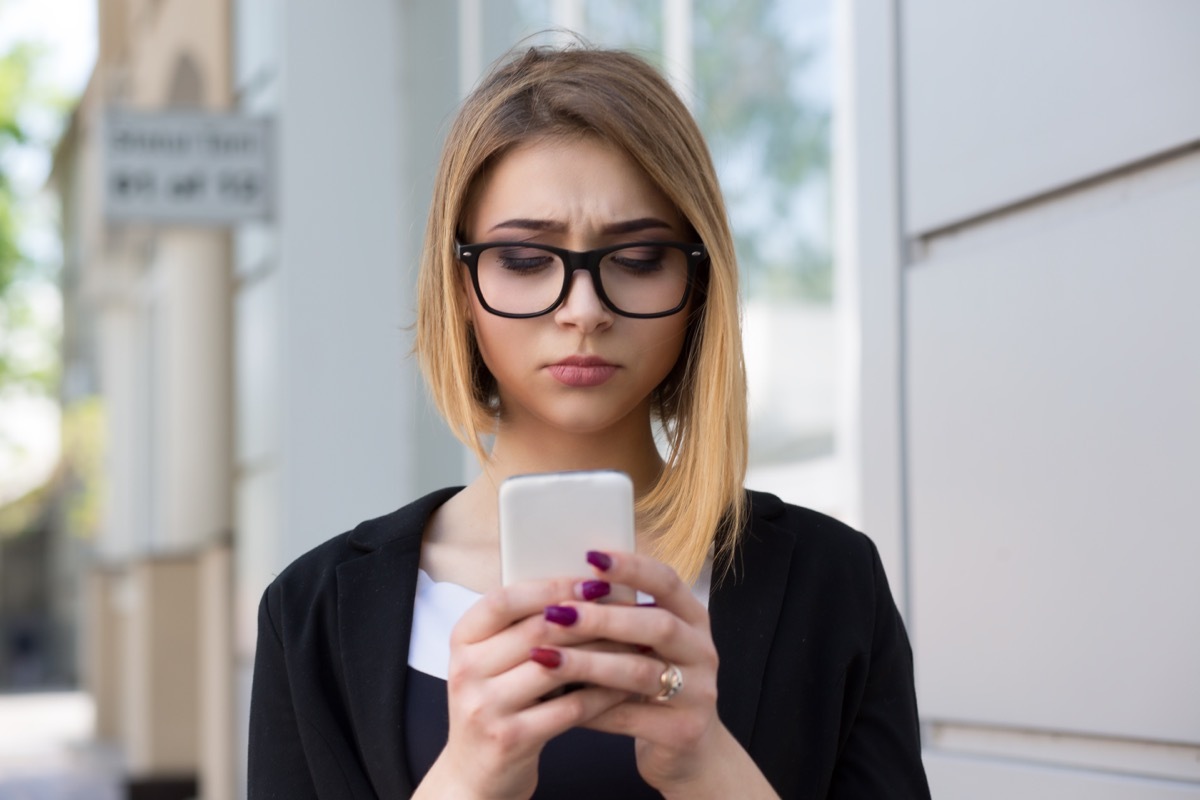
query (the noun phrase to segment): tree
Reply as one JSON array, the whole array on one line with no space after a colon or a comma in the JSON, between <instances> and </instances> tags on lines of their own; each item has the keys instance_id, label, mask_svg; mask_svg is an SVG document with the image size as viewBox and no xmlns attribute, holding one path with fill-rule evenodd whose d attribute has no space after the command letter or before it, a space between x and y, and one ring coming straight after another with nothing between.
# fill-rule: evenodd
<instances>
[{"instance_id":1,"label":"tree","mask_svg":"<svg viewBox=\"0 0 1200 800\"><path fill-rule=\"evenodd\" d=\"M25 217L23 206L27 199L24 187L17 185L13 175L15 160L20 151L40 144L29 133L26 119L30 113L50 105L49 96L38 91L34 81L35 67L40 51L33 45L21 43L0 55L0 395L17 387L45 394L52 392L54 384L54 364L44 356L51 348L43 346L49 333L38 319L31 304L30 289L37 281L47 282L46 266L32 259L22 246L21 235Z\"/></svg>"},{"instance_id":2,"label":"tree","mask_svg":"<svg viewBox=\"0 0 1200 800\"><path fill-rule=\"evenodd\" d=\"M0 298L6 297L17 276L18 271L25 263L17 243L17 230L15 218L16 200L11 180L6 169L8 157L14 146L25 145L27 138L17 114L27 97L31 59L27 48L18 47L0 56Z\"/></svg>"}]
</instances>

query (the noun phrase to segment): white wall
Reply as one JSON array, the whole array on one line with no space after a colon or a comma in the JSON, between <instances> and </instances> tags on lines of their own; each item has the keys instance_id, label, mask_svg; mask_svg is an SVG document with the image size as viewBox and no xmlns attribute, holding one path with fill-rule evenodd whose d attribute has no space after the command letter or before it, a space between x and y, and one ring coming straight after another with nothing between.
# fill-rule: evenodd
<instances>
[{"instance_id":1,"label":"white wall","mask_svg":"<svg viewBox=\"0 0 1200 800\"><path fill-rule=\"evenodd\" d=\"M896 5L850 0L839 4L838 244L857 357L845 382L862 410L851 423L864 526L879 544L914 639L930 773L936 797L1200 797L1200 697L1190 676L1200 673L1200 598L1187 570L1200 554L1185 514L1200 448L1194 314L1200 247L1188 215L1200 206L1200 120L1186 83L1200 68L1187 32L1200 29L1199 7L1182 0L1143 3L907 1ZM457 478L462 459L427 406L408 349L415 261L438 141L460 87L456 3L371 0L349 8L264 0L236 4L237 82L243 111L272 114L278 123L278 218L269 225L241 231L236 240L237 611L244 682L253 647L254 608L264 585L297 554L360 520Z\"/></svg>"},{"instance_id":2,"label":"white wall","mask_svg":"<svg viewBox=\"0 0 1200 800\"><path fill-rule=\"evenodd\" d=\"M864 479L864 516L893 508L891 487L900 492L897 557L908 576L907 600L933 793L940 797L1200 797L1200 584L1194 579L1200 544L1190 506L1200 468L1200 373L1196 356L1200 319L1192 309L1200 284L1200 106L1189 83L1200 71L1200 6L1179 0L1146 3L907 0L892 19L874 3L848 3L843 12L841 192L842 242L861 319L861 385L883 381L882 391L863 393L863 474L885 489L878 497ZM895 372L870 373L888 362L889 342L899 347Z\"/></svg>"},{"instance_id":3,"label":"white wall","mask_svg":"<svg viewBox=\"0 0 1200 800\"><path fill-rule=\"evenodd\" d=\"M276 219L270 224L242 229L235 246L238 276L236 349L239 488L241 618L247 620L268 580L297 555L360 521L398 507L426 483L455 479L425 468L414 363L408 357L414 305L412 255L423 224L423 209L414 207L410 159L403 149L410 135L407 82L417 83L406 71L405 13L396 3L380 0L346 9L318 4L251 3L238 6L238 75L243 111L272 115L276 129Z\"/></svg>"},{"instance_id":4,"label":"white wall","mask_svg":"<svg viewBox=\"0 0 1200 800\"><path fill-rule=\"evenodd\" d=\"M242 112L271 115L276 127L276 215L272 223L245 227L235 236L235 387L237 431L236 567L240 710L244 730L259 597L270 580L298 555L367 518L389 512L427 490L461 480L462 455L440 421L428 409L410 350L416 261L442 119L448 115L457 91L454 4L376 0L346 4L300 3L268 0L235 4L236 83Z\"/></svg>"}]
</instances>

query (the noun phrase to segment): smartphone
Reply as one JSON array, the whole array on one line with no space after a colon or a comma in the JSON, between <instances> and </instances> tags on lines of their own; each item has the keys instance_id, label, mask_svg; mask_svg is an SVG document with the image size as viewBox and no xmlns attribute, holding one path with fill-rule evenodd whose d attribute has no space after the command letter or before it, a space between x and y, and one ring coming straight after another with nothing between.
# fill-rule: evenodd
<instances>
[{"instance_id":1,"label":"smartphone","mask_svg":"<svg viewBox=\"0 0 1200 800\"><path fill-rule=\"evenodd\" d=\"M612 552L633 552L635 548L633 485L627 473L611 470L588 470L519 475L505 479L499 489L499 523L502 581L505 585L524 580L568 577L593 578L594 574L585 559L589 550ZM635 593L627 587L614 585L608 601L635 602Z\"/></svg>"}]
</instances>

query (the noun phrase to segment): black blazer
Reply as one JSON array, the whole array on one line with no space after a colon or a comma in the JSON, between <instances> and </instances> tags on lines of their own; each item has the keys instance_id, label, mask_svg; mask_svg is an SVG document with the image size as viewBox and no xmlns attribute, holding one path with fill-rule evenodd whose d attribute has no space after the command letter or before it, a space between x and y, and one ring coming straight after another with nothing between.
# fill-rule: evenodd
<instances>
[{"instance_id":1,"label":"black blazer","mask_svg":"<svg viewBox=\"0 0 1200 800\"><path fill-rule=\"evenodd\" d=\"M713 636L719 653L718 713L783 798L927 798L929 794L921 759L910 647L874 545L867 537L822 514L786 504L772 495L750 492L751 518L732 572L714 586L709 605ZM422 532L431 513L458 489L436 491L386 516L369 521L301 556L270 584L260 606L249 737L249 798L404 798L414 790L406 765L403 718L407 659Z\"/></svg>"}]
</instances>

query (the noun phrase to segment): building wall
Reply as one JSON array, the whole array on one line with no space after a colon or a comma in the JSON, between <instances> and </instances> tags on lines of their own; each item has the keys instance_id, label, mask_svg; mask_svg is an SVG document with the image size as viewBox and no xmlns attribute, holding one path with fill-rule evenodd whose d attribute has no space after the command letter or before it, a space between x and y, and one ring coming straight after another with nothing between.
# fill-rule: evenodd
<instances>
[{"instance_id":1,"label":"building wall","mask_svg":"<svg viewBox=\"0 0 1200 800\"><path fill-rule=\"evenodd\" d=\"M1197 797L1200 756L1199 652L1194 641L1200 598L1186 571L1200 553L1181 522L1199 448L1193 314L1200 248L1188 213L1200 205L1200 109L1181 88L1200 65L1186 35L1200 20L1186 0L1157 0L1139 5L935 0L883 3L838 3L840 62L837 119L840 328L854 355L843 374L848 401L838 433L849 444L863 526L878 543L914 639L930 774L937 797ZM457 98L504 46L509 3L367 0L343 6L275 0L233 3L224 22L195 18L205 4L106 0L103 90L139 106L195 101L195 85L177 55L199 51L167 29L221 37L205 79L230 85L200 102L274 119L277 206L273 220L239 227L227 251L218 233L106 231L94 215L80 220L81 290L97 308L99 380L109 411L113 484L101 555L158 585L150 556L233 539L233 559L208 551L189 590L203 664L200 708L216 712L172 763L216 774L224 790L236 785L220 733L233 725L238 762L242 761L258 600L267 583L297 555L360 521L464 476L464 455L429 408L410 350L416 264L438 144ZM96 625L128 632L157 618L128 613ZM232 272L198 287L196 268L228 259ZM230 647L219 598L230 584L236 638ZM129 648L149 670L158 654L148 634ZM131 600L127 578L105 572L106 593ZM96 169L85 123L78 175ZM142 725L144 762L161 764ZM185 316L201 295L214 315ZM193 481L197 464L220 465L226 468ZM128 695L125 706L147 709L149 696ZM186 502L215 497L194 513Z\"/></svg>"},{"instance_id":2,"label":"building wall","mask_svg":"<svg viewBox=\"0 0 1200 800\"><path fill-rule=\"evenodd\" d=\"M270 580L298 555L365 519L387 513L431 488L463 482L463 452L428 405L410 350L416 265L442 121L448 117L458 95L457 34L454 3L369 0L348 5L305 3L238 3L235 9L235 83L242 113L270 115L275 125L276 213L271 222L240 227L234 239L235 300L236 514L235 601L239 739L244 743L259 598Z\"/></svg>"},{"instance_id":3,"label":"building wall","mask_svg":"<svg viewBox=\"0 0 1200 800\"><path fill-rule=\"evenodd\" d=\"M220 570L201 568L227 553L232 521L232 440L229 235L215 229L109 224L104 216L101 162L104 113L111 108L225 110L230 102L229 2L194 3L159 0L101 0L99 59L56 158L55 181L64 204L64 296L69 319L64 350L64 403L67 416L98 406L105 423L102 513L95 526L89 570L83 674L97 704L98 735L118 740L131 787L174 779L186 785L200 779L206 798L218 800L232 792L230 725L221 681L200 673L199 653L207 654L203 668L231 674L231 615L219 605L200 606L222 590Z\"/></svg>"},{"instance_id":4,"label":"building wall","mask_svg":"<svg viewBox=\"0 0 1200 800\"><path fill-rule=\"evenodd\" d=\"M1200 326L1188 300L1199 289L1200 239L1193 221L1200 204L1200 104L1192 102L1188 76L1200 73L1200 56L1188 34L1200 28L1200 8L1177 0L1138 3L907 1L882 17L873 4L852 4L841 19L851 50L843 65L846 104L856 114L845 137L853 155L842 181L857 193L881 193L852 212L843 234L857 249L865 365L888 364L884 392L864 394L863 462L886 453L885 469L870 468L889 491L863 500L897 521L895 556L907 575L907 604L926 734L926 759L935 795L945 797L1200 797L1200 641L1200 585L1193 579L1200 548L1187 512L1200 466L1200 372L1193 367ZM881 265L864 258L881 250Z\"/></svg>"}]
</instances>

